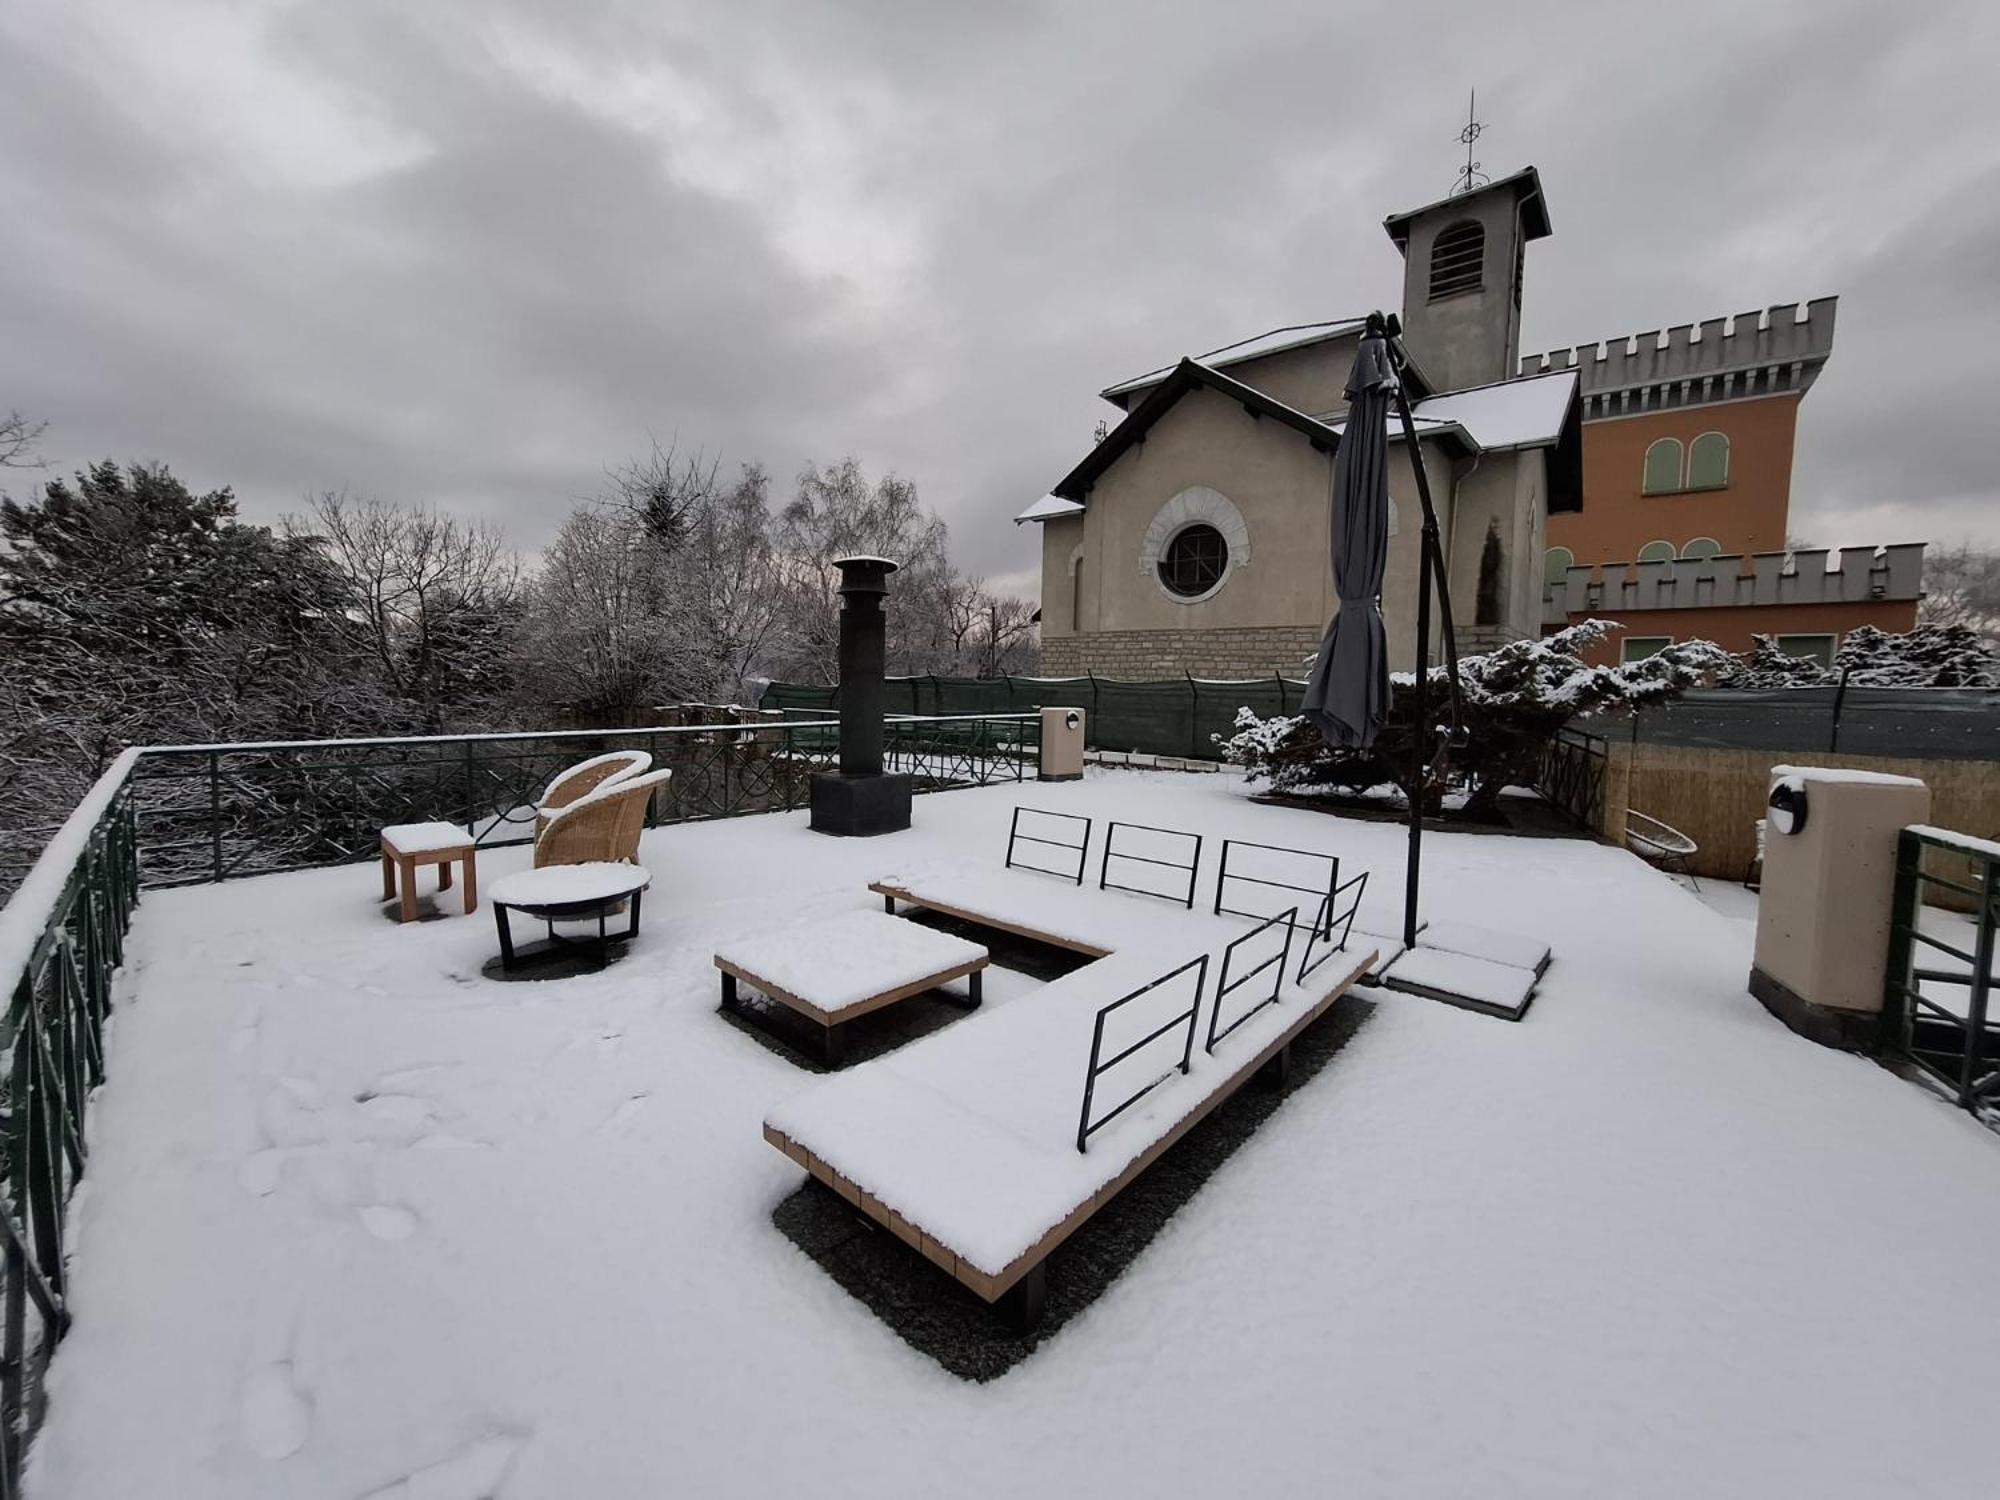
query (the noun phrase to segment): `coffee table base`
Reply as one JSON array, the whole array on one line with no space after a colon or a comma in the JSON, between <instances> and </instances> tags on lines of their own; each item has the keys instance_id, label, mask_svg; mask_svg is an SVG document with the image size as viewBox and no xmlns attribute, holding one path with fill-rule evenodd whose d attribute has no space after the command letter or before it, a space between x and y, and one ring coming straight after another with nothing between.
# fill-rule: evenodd
<instances>
[{"instance_id":1,"label":"coffee table base","mask_svg":"<svg viewBox=\"0 0 2000 1500\"><path fill-rule=\"evenodd\" d=\"M515 906L493 901L503 971L508 972L546 962L579 950L594 953L599 968L607 964L611 945L627 942L638 935L643 889L626 895L553 905ZM548 925L547 941L516 949L509 924L509 911L516 911ZM556 921L588 920L594 917L599 927L595 938L577 939L555 932ZM607 931L607 919L621 903L629 903L629 918L625 930L618 932Z\"/></svg>"}]
</instances>

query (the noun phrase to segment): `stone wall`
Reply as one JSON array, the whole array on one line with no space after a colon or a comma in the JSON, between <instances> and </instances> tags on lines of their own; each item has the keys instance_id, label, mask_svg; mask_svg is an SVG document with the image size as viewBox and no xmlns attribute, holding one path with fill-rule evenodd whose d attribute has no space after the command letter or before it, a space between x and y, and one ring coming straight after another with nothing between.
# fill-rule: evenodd
<instances>
[{"instance_id":1,"label":"stone wall","mask_svg":"<svg viewBox=\"0 0 2000 1500\"><path fill-rule=\"evenodd\" d=\"M1208 679L1241 679L1279 675L1294 679L1303 677L1319 644L1319 631L1298 626L1195 630L1108 631L1044 637L1038 673L1051 677L1079 676L1088 672L1105 677L1129 680L1172 678L1185 674Z\"/></svg>"}]
</instances>

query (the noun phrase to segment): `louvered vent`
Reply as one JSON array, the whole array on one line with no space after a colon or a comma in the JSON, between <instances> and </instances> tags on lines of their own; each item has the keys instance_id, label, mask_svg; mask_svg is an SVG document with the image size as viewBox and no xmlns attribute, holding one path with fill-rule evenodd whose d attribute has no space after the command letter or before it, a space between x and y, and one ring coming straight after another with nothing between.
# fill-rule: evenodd
<instances>
[{"instance_id":1,"label":"louvered vent","mask_svg":"<svg viewBox=\"0 0 2000 1500\"><path fill-rule=\"evenodd\" d=\"M1429 300L1481 289L1485 233L1483 226L1476 222L1467 221L1452 225L1439 234L1433 246L1430 270Z\"/></svg>"}]
</instances>

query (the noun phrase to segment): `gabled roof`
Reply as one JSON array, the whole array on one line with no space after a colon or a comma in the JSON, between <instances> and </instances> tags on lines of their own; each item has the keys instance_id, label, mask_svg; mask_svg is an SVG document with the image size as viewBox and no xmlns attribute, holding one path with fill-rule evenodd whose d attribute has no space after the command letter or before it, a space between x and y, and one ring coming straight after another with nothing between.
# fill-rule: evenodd
<instances>
[{"instance_id":1,"label":"gabled roof","mask_svg":"<svg viewBox=\"0 0 2000 1500\"><path fill-rule=\"evenodd\" d=\"M1185 395L1194 389L1208 389L1240 404L1253 416L1270 418L1295 431L1321 450L1331 453L1338 448L1339 434L1334 428L1204 364L1184 357L1151 392L1068 475L1051 488L1051 498L1081 503L1097 479ZM1032 514L1048 503L1046 499L1018 519L1046 520L1052 516Z\"/></svg>"},{"instance_id":2,"label":"gabled roof","mask_svg":"<svg viewBox=\"0 0 2000 1500\"><path fill-rule=\"evenodd\" d=\"M1084 508L1080 503L1051 494L1041 498L1014 518L1016 524L1031 522L1043 522L1083 513Z\"/></svg>"},{"instance_id":3,"label":"gabled roof","mask_svg":"<svg viewBox=\"0 0 2000 1500\"><path fill-rule=\"evenodd\" d=\"M1515 193L1520 203L1523 241L1528 241L1547 236L1553 232L1537 169L1530 165L1518 172L1483 185L1469 193L1455 193L1415 209L1389 216L1384 221L1384 228L1400 250L1406 250L1412 221L1452 202L1490 192L1508 190Z\"/></svg>"},{"instance_id":4,"label":"gabled roof","mask_svg":"<svg viewBox=\"0 0 2000 1500\"><path fill-rule=\"evenodd\" d=\"M1413 416L1455 423L1463 428L1484 453L1556 445L1579 397L1574 370L1545 375L1507 380L1428 397L1415 405Z\"/></svg>"},{"instance_id":5,"label":"gabled roof","mask_svg":"<svg viewBox=\"0 0 2000 1500\"><path fill-rule=\"evenodd\" d=\"M1364 326L1364 318L1348 318L1326 322L1287 326L1229 344L1199 356L1200 363L1211 369L1218 369L1281 351L1322 342L1355 333ZM1168 376L1176 368L1170 364L1105 388L1099 395L1123 407L1126 403L1124 398Z\"/></svg>"}]
</instances>

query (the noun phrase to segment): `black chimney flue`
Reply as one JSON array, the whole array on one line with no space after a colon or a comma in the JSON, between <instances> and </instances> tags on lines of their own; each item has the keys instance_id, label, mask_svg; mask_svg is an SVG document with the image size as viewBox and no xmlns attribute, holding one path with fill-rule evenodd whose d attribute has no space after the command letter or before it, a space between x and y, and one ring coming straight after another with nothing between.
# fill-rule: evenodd
<instances>
[{"instance_id":1,"label":"black chimney flue","mask_svg":"<svg viewBox=\"0 0 2000 1500\"><path fill-rule=\"evenodd\" d=\"M912 783L908 775L884 773L886 622L882 606L889 576L898 565L881 557L856 556L839 559L842 603L839 626L839 771L813 775L811 793L811 828L836 835L865 836L896 831L910 827Z\"/></svg>"}]
</instances>

